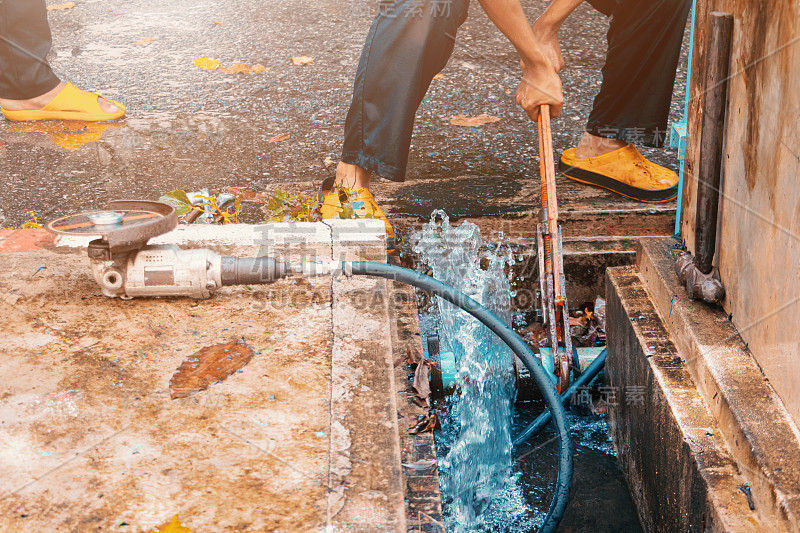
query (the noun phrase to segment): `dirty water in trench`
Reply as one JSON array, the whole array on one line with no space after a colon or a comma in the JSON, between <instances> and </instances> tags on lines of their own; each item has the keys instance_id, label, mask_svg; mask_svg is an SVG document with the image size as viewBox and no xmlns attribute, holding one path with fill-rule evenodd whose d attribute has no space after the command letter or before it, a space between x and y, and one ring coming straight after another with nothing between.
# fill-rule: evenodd
<instances>
[{"instance_id":1,"label":"dirty water in trench","mask_svg":"<svg viewBox=\"0 0 800 533\"><path fill-rule=\"evenodd\" d=\"M447 413L440 413L441 429L435 435L440 471L440 482L446 530L456 532L497 531L520 533L537 530L546 515L556 477L558 452L556 431L550 426L516 451L512 447L511 438L544 409L543 401L515 405L516 394L512 352L485 327L464 312L437 298L436 304L423 310L420 316L421 336L439 333L442 350L450 349L456 356L456 382L462 394L447 397ZM574 408L569 413L575 457L571 499L558 531L637 532L642 530L609 437L605 416ZM509 324L513 318L510 303L513 289L505 270L516 260L509 248L501 244L484 246L478 227L468 222L452 227L444 211L435 211L430 221L412 239L413 250L435 278L452 285L491 309Z\"/></svg>"}]
</instances>

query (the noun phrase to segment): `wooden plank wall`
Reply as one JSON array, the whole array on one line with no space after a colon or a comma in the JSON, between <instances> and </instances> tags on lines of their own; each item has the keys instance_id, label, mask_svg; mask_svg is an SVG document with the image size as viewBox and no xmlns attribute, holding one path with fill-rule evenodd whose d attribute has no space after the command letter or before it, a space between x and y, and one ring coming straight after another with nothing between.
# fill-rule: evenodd
<instances>
[{"instance_id":1,"label":"wooden plank wall","mask_svg":"<svg viewBox=\"0 0 800 533\"><path fill-rule=\"evenodd\" d=\"M724 306L796 422L800 423L800 263L800 0L698 0L689 120L690 137L688 146L681 232L690 250L694 252L695 206L697 185L695 171L699 160L700 130L705 79L708 14L713 11L725 11L735 15L728 117L723 163L722 191L716 260L728 293Z\"/></svg>"}]
</instances>

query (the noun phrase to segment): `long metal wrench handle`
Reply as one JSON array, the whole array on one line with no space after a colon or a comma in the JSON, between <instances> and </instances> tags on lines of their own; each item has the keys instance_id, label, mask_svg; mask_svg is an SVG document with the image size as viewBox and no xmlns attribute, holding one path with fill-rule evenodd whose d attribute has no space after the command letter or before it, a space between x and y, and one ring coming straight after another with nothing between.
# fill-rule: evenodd
<instances>
[{"instance_id":1,"label":"long metal wrench handle","mask_svg":"<svg viewBox=\"0 0 800 533\"><path fill-rule=\"evenodd\" d=\"M546 239L548 266L554 276L554 294L556 303L563 305L565 298L561 291L561 287L558 278L561 272L560 257L558 250L558 211L555 178L555 170L550 119L549 105L540 105L540 111L538 121L538 133L540 162L541 194L542 208L546 210L549 238Z\"/></svg>"}]
</instances>

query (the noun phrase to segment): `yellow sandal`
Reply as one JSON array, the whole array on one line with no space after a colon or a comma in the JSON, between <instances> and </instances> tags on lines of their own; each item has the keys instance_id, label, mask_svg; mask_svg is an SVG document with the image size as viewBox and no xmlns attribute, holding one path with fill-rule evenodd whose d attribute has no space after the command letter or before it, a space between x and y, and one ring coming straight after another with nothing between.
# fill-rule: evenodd
<instances>
[{"instance_id":1,"label":"yellow sandal","mask_svg":"<svg viewBox=\"0 0 800 533\"><path fill-rule=\"evenodd\" d=\"M353 210L353 215L358 218L367 218L378 219L384 222L387 241L387 253L393 253L396 247L395 232L390 222L368 189L364 188L343 189L336 186L334 177L330 177L323 181L318 194L322 219L337 219L344 210L343 204L350 203Z\"/></svg>"},{"instance_id":2,"label":"yellow sandal","mask_svg":"<svg viewBox=\"0 0 800 533\"><path fill-rule=\"evenodd\" d=\"M94 122L115 120L124 116L126 112L125 106L118 102L108 99L118 107L118 111L114 113L107 113L103 111L98 102L99 95L79 89L71 83L67 83L62 91L54 97L52 101L40 109L34 110L23 110L13 111L2 109L2 113L7 120L14 121L59 120L74 120Z\"/></svg>"},{"instance_id":3,"label":"yellow sandal","mask_svg":"<svg viewBox=\"0 0 800 533\"><path fill-rule=\"evenodd\" d=\"M635 200L643 202L656 203L666 202L675 199L678 193L678 176L671 170L647 160L633 145L628 145L600 156L587 158L576 158L576 148L571 148L564 151L560 161L560 170L565 177L583 183L599 186Z\"/></svg>"}]
</instances>

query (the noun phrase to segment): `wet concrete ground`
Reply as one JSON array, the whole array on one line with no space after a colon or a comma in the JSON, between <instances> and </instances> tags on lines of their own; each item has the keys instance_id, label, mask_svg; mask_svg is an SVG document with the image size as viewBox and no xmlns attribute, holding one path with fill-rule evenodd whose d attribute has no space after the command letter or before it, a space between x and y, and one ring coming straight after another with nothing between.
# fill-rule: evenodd
<instances>
[{"instance_id":1,"label":"wet concrete ground","mask_svg":"<svg viewBox=\"0 0 800 533\"><path fill-rule=\"evenodd\" d=\"M121 300L101 297L80 242L56 243L41 230L0 232L0 290L3 313L3 339L0 356L0 533L27 531L62 533L148 532L178 514L185 525L198 532L234 532L406 531L406 496L400 444L407 422L398 418L397 401L401 389L395 388L395 351L405 352L407 344L393 345L397 320L390 320L389 291L383 279L292 278L269 285L226 287L207 300L175 298ZM245 257L268 251L292 261L313 256L380 260L386 255L381 222L337 221L332 230L318 224L181 228L158 241ZM198 362L208 347L240 340L255 352L249 362L209 387L183 398L172 396L174 380L213 370L215 360ZM216 364L232 365L219 352ZM334 245L331 231L342 236Z\"/></svg>"},{"instance_id":2,"label":"wet concrete ground","mask_svg":"<svg viewBox=\"0 0 800 533\"><path fill-rule=\"evenodd\" d=\"M131 197L153 200L169 189L235 186L264 190L279 188L312 192L327 174L324 159L338 161L343 127L361 47L376 7L365 0L213 1L84 0L69 10L49 13L54 40L50 63L63 79L122 101L129 109L127 117L119 122L95 125L57 122L23 124L0 121L0 209L6 214L6 225L17 226L27 220L26 211L34 210L46 219L82 209L94 208L108 199ZM407 184L399 186L378 182L375 195L396 215L425 216L435 207L444 205L464 216L500 214L519 208L519 191L538 176L536 140L531 123L513 100L519 78L516 53L475 2L458 36L456 50L441 79L435 80L418 114ZM563 115L552 124L556 153L576 143L598 87L605 50L606 18L584 3L565 24L560 33L567 66L562 73L566 102ZM560 182L563 203L576 198L591 205L624 208L642 206L603 191ZM218 58L224 67L238 61L267 66L270 71L253 74L231 74L201 70L192 64L197 56ZM483 113L499 116L501 121L479 129L451 126L448 119L457 114L476 115ZM680 119L686 63L679 70L671 118ZM465 177L444 199L436 182L417 180ZM653 159L676 169L674 152L668 150L652 152ZM531 20L545 7L543 2L527 2L525 7ZM314 65L294 66L291 56L313 56ZM261 213L252 208L244 218L260 222ZM289 139L269 142L287 133ZM521 203L539 203L535 197Z\"/></svg>"}]
</instances>

